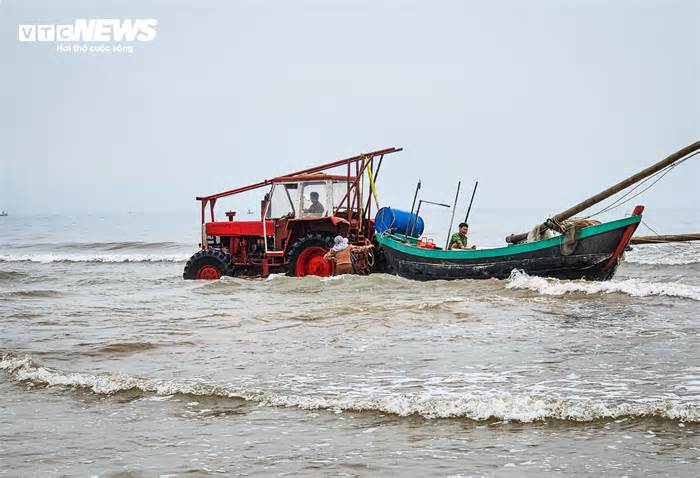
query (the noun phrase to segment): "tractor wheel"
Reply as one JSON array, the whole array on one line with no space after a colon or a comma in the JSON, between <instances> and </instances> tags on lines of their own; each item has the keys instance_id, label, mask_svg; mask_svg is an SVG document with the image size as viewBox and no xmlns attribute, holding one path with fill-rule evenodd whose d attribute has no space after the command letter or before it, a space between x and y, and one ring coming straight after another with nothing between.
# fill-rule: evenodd
<instances>
[{"instance_id":1,"label":"tractor wheel","mask_svg":"<svg viewBox=\"0 0 700 478\"><path fill-rule=\"evenodd\" d=\"M225 275L233 275L233 269L231 265L231 259L230 255L216 250L200 250L189 259L185 266L183 274L183 279L212 280L216 280Z\"/></svg>"},{"instance_id":2,"label":"tractor wheel","mask_svg":"<svg viewBox=\"0 0 700 478\"><path fill-rule=\"evenodd\" d=\"M333 244L333 239L329 236L316 233L310 233L294 242L287 253L288 268L287 269L287 275L291 276L302 277L309 275L321 276L323 277L332 275L333 271L333 264L323 258Z\"/></svg>"}]
</instances>

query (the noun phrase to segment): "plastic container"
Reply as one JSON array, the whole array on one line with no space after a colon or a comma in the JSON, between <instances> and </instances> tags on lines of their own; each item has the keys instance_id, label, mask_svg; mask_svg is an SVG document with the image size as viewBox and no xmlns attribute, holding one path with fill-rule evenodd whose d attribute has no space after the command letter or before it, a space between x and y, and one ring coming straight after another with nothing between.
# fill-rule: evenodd
<instances>
[{"instance_id":1,"label":"plastic container","mask_svg":"<svg viewBox=\"0 0 700 478\"><path fill-rule=\"evenodd\" d=\"M388 207L384 207L379 210L375 216L375 229L377 233L382 233L389 230L397 234L407 235L411 231L406 231L411 215L409 212ZM413 231L412 237L420 237L424 230L424 223L423 219L414 213L412 216L411 227ZM413 224L415 221L415 229Z\"/></svg>"},{"instance_id":2,"label":"plastic container","mask_svg":"<svg viewBox=\"0 0 700 478\"><path fill-rule=\"evenodd\" d=\"M429 238L425 236L423 236L418 240L416 244L418 248L432 249L436 249L438 248L433 239L434 238Z\"/></svg>"}]
</instances>

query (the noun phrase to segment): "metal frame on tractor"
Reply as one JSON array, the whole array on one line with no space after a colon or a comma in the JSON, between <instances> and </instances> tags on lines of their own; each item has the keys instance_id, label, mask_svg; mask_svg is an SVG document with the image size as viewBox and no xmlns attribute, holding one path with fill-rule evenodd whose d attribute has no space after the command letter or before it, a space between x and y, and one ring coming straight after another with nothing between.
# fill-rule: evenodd
<instances>
[{"instance_id":1,"label":"metal frame on tractor","mask_svg":"<svg viewBox=\"0 0 700 478\"><path fill-rule=\"evenodd\" d=\"M329 275L329 267L318 259L321 249L328 250L328 238L340 234L348 238L352 244L368 244L374 237L374 222L372 218L372 193L369 182L365 180L365 173L376 181L385 155L401 151L403 148L386 148L317 166L230 190L206 196L195 197L200 202L202 241L200 245L201 251L193 256L185 270L185 278L213 279L225 275L266 276L274 272L285 272L291 275ZM276 188L296 183L303 184L328 180L332 188L344 183L344 196L322 217L286 217L270 218L270 203ZM217 200L269 186L270 189L261 202L260 220L236 220L234 211L226 211L227 221L216 221L215 208ZM290 261L297 259L298 251L291 250L300 239L317 235L320 239L312 264L298 265L290 271ZM198 257L208 256L212 265L206 270L190 263ZM227 266L216 264L214 257L220 262L230 262Z\"/></svg>"}]
</instances>

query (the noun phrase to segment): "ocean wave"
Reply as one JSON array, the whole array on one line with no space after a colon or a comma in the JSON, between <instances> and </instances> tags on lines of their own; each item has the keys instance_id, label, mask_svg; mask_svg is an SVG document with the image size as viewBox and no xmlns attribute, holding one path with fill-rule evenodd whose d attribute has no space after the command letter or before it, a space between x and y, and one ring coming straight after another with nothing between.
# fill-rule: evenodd
<instances>
[{"instance_id":1,"label":"ocean wave","mask_svg":"<svg viewBox=\"0 0 700 478\"><path fill-rule=\"evenodd\" d=\"M317 289L321 288L325 290L332 289L361 291L368 290L374 291L379 287L403 288L412 286L417 288L420 283L394 275L379 273L374 273L368 276L349 274L327 277L312 276L298 277L288 276L282 272L275 274L271 274L266 278L262 282L275 289L290 292L301 292L311 289Z\"/></svg>"},{"instance_id":2,"label":"ocean wave","mask_svg":"<svg viewBox=\"0 0 700 478\"><path fill-rule=\"evenodd\" d=\"M283 393L225 385L214 385L196 381L168 381L137 378L123 375L74 373L63 372L39 365L29 357L17 358L11 355L0 356L0 367L12 380L41 386L88 390L101 395L112 395L124 392L138 392L157 396L188 395L239 399L266 406L302 408L307 410L352 411L371 411L404 416L418 415L428 419L439 418L462 418L481 421L493 419L526 422L554 419L581 422L603 419L636 418L648 417L688 422L700 422L700 408L697 404L676 400L646 400L614 402L597 399L568 398L492 392L451 394L437 397L426 394L402 394L336 397L310 396Z\"/></svg>"},{"instance_id":3,"label":"ocean wave","mask_svg":"<svg viewBox=\"0 0 700 478\"><path fill-rule=\"evenodd\" d=\"M632 250L625 253L625 260L631 264L650 265L669 265L674 266L685 265L700 264L700 244L696 243L674 243L672 244L660 244L638 245L633 246Z\"/></svg>"},{"instance_id":4,"label":"ocean wave","mask_svg":"<svg viewBox=\"0 0 700 478\"><path fill-rule=\"evenodd\" d=\"M100 242L92 243L87 246L90 248L101 249L109 251L132 250L144 250L155 249L159 250L163 249L186 248L194 249L194 246L190 244L182 244L168 241L158 242L128 241L121 242L106 242L102 243Z\"/></svg>"},{"instance_id":5,"label":"ocean wave","mask_svg":"<svg viewBox=\"0 0 700 478\"><path fill-rule=\"evenodd\" d=\"M0 254L0 262L29 262L44 263L77 262L116 263L139 262L186 262L192 254L102 254L98 253L92 254L70 254L44 253L42 254Z\"/></svg>"},{"instance_id":6,"label":"ocean wave","mask_svg":"<svg viewBox=\"0 0 700 478\"><path fill-rule=\"evenodd\" d=\"M20 272L12 271L0 271L0 281L16 281L16 280L24 278L28 276L28 274Z\"/></svg>"},{"instance_id":7,"label":"ocean wave","mask_svg":"<svg viewBox=\"0 0 700 478\"><path fill-rule=\"evenodd\" d=\"M530 276L520 271L513 271L505 287L509 289L522 289L531 290L544 295L558 296L577 293L590 294L603 294L620 293L635 297L660 296L669 296L700 301L700 287L680 283L648 282L636 278L617 281L610 281L592 282L581 280L563 280Z\"/></svg>"},{"instance_id":8,"label":"ocean wave","mask_svg":"<svg viewBox=\"0 0 700 478\"><path fill-rule=\"evenodd\" d=\"M48 250L62 252L79 250L100 251L144 250L156 250L180 248L191 248L195 246L188 244L165 241L156 242L136 241L105 241L103 242L45 242L15 245L11 247L16 250L37 249Z\"/></svg>"},{"instance_id":9,"label":"ocean wave","mask_svg":"<svg viewBox=\"0 0 700 478\"><path fill-rule=\"evenodd\" d=\"M0 297L21 298L50 298L57 297L61 295L58 291L50 290L21 290L19 291L0 292Z\"/></svg>"},{"instance_id":10,"label":"ocean wave","mask_svg":"<svg viewBox=\"0 0 700 478\"><path fill-rule=\"evenodd\" d=\"M121 342L119 343L113 343L102 346L95 349L95 352L100 353L112 354L115 353L127 353L151 350L159 347L158 344L147 342Z\"/></svg>"}]
</instances>

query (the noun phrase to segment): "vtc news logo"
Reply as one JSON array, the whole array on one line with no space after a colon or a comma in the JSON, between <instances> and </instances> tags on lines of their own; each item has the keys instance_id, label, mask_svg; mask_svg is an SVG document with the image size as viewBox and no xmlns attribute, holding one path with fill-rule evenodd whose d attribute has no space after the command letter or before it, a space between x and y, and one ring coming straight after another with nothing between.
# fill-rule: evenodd
<instances>
[{"instance_id":1,"label":"vtc news logo","mask_svg":"<svg viewBox=\"0 0 700 478\"><path fill-rule=\"evenodd\" d=\"M71 24L26 24L18 25L18 38L20 42L150 42L156 37L156 26L159 22L155 19L77 19Z\"/></svg>"}]
</instances>

